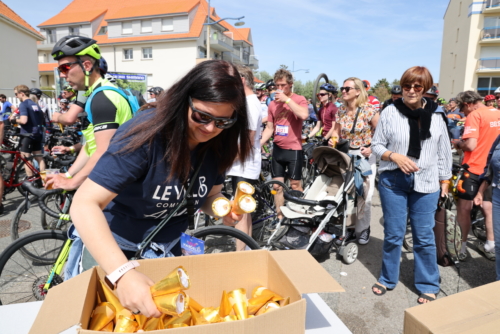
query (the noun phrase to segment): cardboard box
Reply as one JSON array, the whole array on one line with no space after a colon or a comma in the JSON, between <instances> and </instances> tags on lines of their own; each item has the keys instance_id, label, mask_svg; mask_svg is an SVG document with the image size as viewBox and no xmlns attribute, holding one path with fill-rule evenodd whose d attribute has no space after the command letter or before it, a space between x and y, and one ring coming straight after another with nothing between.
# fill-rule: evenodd
<instances>
[{"instance_id":1,"label":"cardboard box","mask_svg":"<svg viewBox=\"0 0 500 334\"><path fill-rule=\"evenodd\" d=\"M318 292L344 292L343 288L328 274L306 250L292 250L271 252L263 250L191 256L139 261L142 265L137 270L147 275L154 281L158 281L179 265L184 266L190 276L191 288L185 291L203 306L219 306L223 290L229 291L239 288L245 288L247 293L257 286L265 286L283 296L290 297L291 303L283 308L245 320L175 329L159 330L154 333L189 334L195 333L214 334L237 333L248 334L305 333L305 321L306 301L302 298L302 294ZM96 303L96 290L99 285L99 279L104 278L104 273L98 266L68 281L51 289L48 294L31 329L29 334L55 334L77 325L81 327L77 332L82 334L98 332L87 330L91 313Z\"/></svg>"},{"instance_id":2,"label":"cardboard box","mask_svg":"<svg viewBox=\"0 0 500 334\"><path fill-rule=\"evenodd\" d=\"M500 282L493 283L442 298L427 304L416 306L405 310L404 325L404 334L410 334L433 333L438 334L471 333L500 333Z\"/></svg>"}]
</instances>

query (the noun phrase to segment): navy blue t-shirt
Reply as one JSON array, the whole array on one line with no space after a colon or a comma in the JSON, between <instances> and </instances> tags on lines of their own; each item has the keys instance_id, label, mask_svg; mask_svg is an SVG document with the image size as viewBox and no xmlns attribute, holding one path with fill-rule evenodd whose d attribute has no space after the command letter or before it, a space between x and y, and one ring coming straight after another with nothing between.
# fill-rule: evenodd
<instances>
[{"instance_id":1,"label":"navy blue t-shirt","mask_svg":"<svg viewBox=\"0 0 500 334\"><path fill-rule=\"evenodd\" d=\"M157 225L165 217L183 200L186 192L182 183L176 179L166 182L170 169L169 164L163 160L164 150L159 139L154 141L151 147L146 144L138 150L131 152L119 152L131 138L118 139L123 133L128 131L134 123L144 121L146 112L142 112L133 119L120 126L112 140L108 149L99 160L89 177L93 181L114 193L118 194L103 211L113 233L135 243L141 243ZM200 208L204 203L213 186L223 184L224 176L218 174L217 163L212 154L208 152L192 189L196 209ZM179 237L188 227L187 214L185 209L181 209L153 239L157 242L168 242ZM191 154L192 174L197 164L195 150ZM181 250L178 246L171 251L175 254Z\"/></svg>"},{"instance_id":2,"label":"navy blue t-shirt","mask_svg":"<svg viewBox=\"0 0 500 334\"><path fill-rule=\"evenodd\" d=\"M28 99L20 103L19 108L20 116L27 116L28 120L26 124L20 124L21 128L21 133L30 133L37 137L41 137L43 132L43 128L42 127L44 123L43 113L40 107L36 103L29 99Z\"/></svg>"}]
</instances>

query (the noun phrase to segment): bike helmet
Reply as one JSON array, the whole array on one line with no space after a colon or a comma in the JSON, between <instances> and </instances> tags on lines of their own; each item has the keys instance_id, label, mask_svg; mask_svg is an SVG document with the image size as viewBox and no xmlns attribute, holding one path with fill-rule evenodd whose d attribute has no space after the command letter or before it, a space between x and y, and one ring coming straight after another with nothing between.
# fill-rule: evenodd
<instances>
[{"instance_id":1,"label":"bike helmet","mask_svg":"<svg viewBox=\"0 0 500 334\"><path fill-rule=\"evenodd\" d=\"M269 88L273 86L276 87L276 86L273 79L269 79L266 83L265 86L268 91L269 89Z\"/></svg>"},{"instance_id":2,"label":"bike helmet","mask_svg":"<svg viewBox=\"0 0 500 334\"><path fill-rule=\"evenodd\" d=\"M54 60L59 60L65 57L70 56L80 56L87 55L94 58L98 60L101 58L101 54L100 49L95 40L87 37L79 36L65 36L58 41L53 48L52 53Z\"/></svg>"},{"instance_id":3,"label":"bike helmet","mask_svg":"<svg viewBox=\"0 0 500 334\"><path fill-rule=\"evenodd\" d=\"M255 89L258 90L265 90L266 88L266 84L264 83L259 83L255 84Z\"/></svg>"},{"instance_id":4,"label":"bike helmet","mask_svg":"<svg viewBox=\"0 0 500 334\"><path fill-rule=\"evenodd\" d=\"M39 99L41 98L42 92L40 89L36 88L31 88L29 93L34 95Z\"/></svg>"},{"instance_id":5,"label":"bike helmet","mask_svg":"<svg viewBox=\"0 0 500 334\"><path fill-rule=\"evenodd\" d=\"M69 85L65 85L63 89L65 91L69 92L76 93L76 92L71 85L67 84Z\"/></svg>"},{"instance_id":6,"label":"bike helmet","mask_svg":"<svg viewBox=\"0 0 500 334\"><path fill-rule=\"evenodd\" d=\"M496 99L494 95L487 95L484 99L485 102L489 101L494 100Z\"/></svg>"},{"instance_id":7,"label":"bike helmet","mask_svg":"<svg viewBox=\"0 0 500 334\"><path fill-rule=\"evenodd\" d=\"M439 95L439 91L437 87L436 86L432 86L426 93L427 94L437 96Z\"/></svg>"},{"instance_id":8,"label":"bike helmet","mask_svg":"<svg viewBox=\"0 0 500 334\"><path fill-rule=\"evenodd\" d=\"M111 83L116 83L116 78L113 76L109 74L105 74L105 79L106 79Z\"/></svg>"},{"instance_id":9,"label":"bike helmet","mask_svg":"<svg viewBox=\"0 0 500 334\"><path fill-rule=\"evenodd\" d=\"M99 68L101 72L102 75L105 75L108 71L108 66L106 61L102 56L99 60Z\"/></svg>"},{"instance_id":10,"label":"bike helmet","mask_svg":"<svg viewBox=\"0 0 500 334\"><path fill-rule=\"evenodd\" d=\"M400 85L394 85L391 89L391 94L396 95L400 95L402 94L402 90Z\"/></svg>"},{"instance_id":11,"label":"bike helmet","mask_svg":"<svg viewBox=\"0 0 500 334\"><path fill-rule=\"evenodd\" d=\"M446 104L446 100L443 98L438 98L437 101L438 104L441 105Z\"/></svg>"},{"instance_id":12,"label":"bike helmet","mask_svg":"<svg viewBox=\"0 0 500 334\"><path fill-rule=\"evenodd\" d=\"M494 91L495 92L493 94L497 95L495 94L500 94L500 87L499 87Z\"/></svg>"},{"instance_id":13,"label":"bike helmet","mask_svg":"<svg viewBox=\"0 0 500 334\"><path fill-rule=\"evenodd\" d=\"M371 86L369 81L367 80L362 80L363 83L366 90L366 91L370 90Z\"/></svg>"},{"instance_id":14,"label":"bike helmet","mask_svg":"<svg viewBox=\"0 0 500 334\"><path fill-rule=\"evenodd\" d=\"M331 93L336 94L338 92L336 87L329 83L326 83L320 86L320 90L324 90Z\"/></svg>"},{"instance_id":15,"label":"bike helmet","mask_svg":"<svg viewBox=\"0 0 500 334\"><path fill-rule=\"evenodd\" d=\"M147 92L155 94L157 96L158 96L163 92L163 88L159 87L153 87L147 90L149 91Z\"/></svg>"}]
</instances>

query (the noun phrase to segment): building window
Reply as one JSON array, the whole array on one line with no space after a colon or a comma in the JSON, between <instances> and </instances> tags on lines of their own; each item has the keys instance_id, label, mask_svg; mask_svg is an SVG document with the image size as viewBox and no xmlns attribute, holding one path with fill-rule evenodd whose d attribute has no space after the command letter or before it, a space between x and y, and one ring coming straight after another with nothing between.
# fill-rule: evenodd
<instances>
[{"instance_id":1,"label":"building window","mask_svg":"<svg viewBox=\"0 0 500 334\"><path fill-rule=\"evenodd\" d=\"M57 37L54 29L46 29L47 42L50 43L56 43L57 41Z\"/></svg>"},{"instance_id":2,"label":"building window","mask_svg":"<svg viewBox=\"0 0 500 334\"><path fill-rule=\"evenodd\" d=\"M479 94L483 97L487 95L494 94L494 92L499 86L500 88L500 77L479 77L478 80L477 90Z\"/></svg>"},{"instance_id":3,"label":"building window","mask_svg":"<svg viewBox=\"0 0 500 334\"><path fill-rule=\"evenodd\" d=\"M132 22L130 21L128 22L122 22L122 34L131 34L133 33L132 28Z\"/></svg>"},{"instance_id":4,"label":"building window","mask_svg":"<svg viewBox=\"0 0 500 334\"><path fill-rule=\"evenodd\" d=\"M141 33L151 33L152 31L152 21L150 20L142 20L141 23Z\"/></svg>"},{"instance_id":5,"label":"building window","mask_svg":"<svg viewBox=\"0 0 500 334\"><path fill-rule=\"evenodd\" d=\"M152 59L153 57L152 51L152 47L144 47L146 48L142 48L142 51L143 59Z\"/></svg>"},{"instance_id":6,"label":"building window","mask_svg":"<svg viewBox=\"0 0 500 334\"><path fill-rule=\"evenodd\" d=\"M101 27L98 33L98 35L103 35L107 34L108 28L107 26L102 26L104 27Z\"/></svg>"},{"instance_id":7,"label":"building window","mask_svg":"<svg viewBox=\"0 0 500 334\"><path fill-rule=\"evenodd\" d=\"M172 31L174 30L173 23L173 18L163 18L162 21L162 31Z\"/></svg>"},{"instance_id":8,"label":"building window","mask_svg":"<svg viewBox=\"0 0 500 334\"><path fill-rule=\"evenodd\" d=\"M69 27L69 34L72 35L79 35L80 33L80 28L78 27Z\"/></svg>"},{"instance_id":9,"label":"building window","mask_svg":"<svg viewBox=\"0 0 500 334\"><path fill-rule=\"evenodd\" d=\"M123 49L123 59L126 60L133 60L133 49Z\"/></svg>"}]
</instances>

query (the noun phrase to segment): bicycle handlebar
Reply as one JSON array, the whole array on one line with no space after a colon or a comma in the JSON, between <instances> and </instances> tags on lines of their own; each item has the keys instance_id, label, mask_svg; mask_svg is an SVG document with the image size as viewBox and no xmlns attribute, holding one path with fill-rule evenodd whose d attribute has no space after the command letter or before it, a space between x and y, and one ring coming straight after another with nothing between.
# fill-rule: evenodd
<instances>
[{"instance_id":1,"label":"bicycle handlebar","mask_svg":"<svg viewBox=\"0 0 500 334\"><path fill-rule=\"evenodd\" d=\"M24 181L21 186L28 192L38 197L38 202L41 209L48 215L54 218L58 219L62 219L69 220L69 215L67 215L54 211L45 205L44 200L47 197L51 195L64 193L64 189L55 189L49 190L36 188L30 181ZM66 215L68 219L64 219Z\"/></svg>"}]
</instances>

